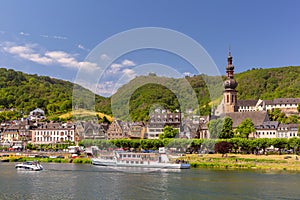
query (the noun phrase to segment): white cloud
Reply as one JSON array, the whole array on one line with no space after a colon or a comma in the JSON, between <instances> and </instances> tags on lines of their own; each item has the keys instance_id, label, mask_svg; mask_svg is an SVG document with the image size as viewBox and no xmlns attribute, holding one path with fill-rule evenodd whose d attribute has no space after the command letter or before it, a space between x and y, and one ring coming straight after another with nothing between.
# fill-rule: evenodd
<instances>
[{"instance_id":1,"label":"white cloud","mask_svg":"<svg viewBox=\"0 0 300 200\"><path fill-rule=\"evenodd\" d=\"M48 58L39 54L35 53L30 45L26 46L16 46L4 47L3 50L11 54L19 56L19 57L24 59L27 60L41 64L46 65L51 63L52 62L51 59Z\"/></svg>"},{"instance_id":2,"label":"white cloud","mask_svg":"<svg viewBox=\"0 0 300 200\"><path fill-rule=\"evenodd\" d=\"M90 51L91 50L85 47L81 44L78 44L77 46L78 48L86 51Z\"/></svg>"},{"instance_id":3,"label":"white cloud","mask_svg":"<svg viewBox=\"0 0 300 200\"><path fill-rule=\"evenodd\" d=\"M68 39L67 37L63 36L56 36L56 35L52 37L55 39L65 40Z\"/></svg>"},{"instance_id":4,"label":"white cloud","mask_svg":"<svg viewBox=\"0 0 300 200\"><path fill-rule=\"evenodd\" d=\"M56 35L52 36L50 35L43 34L39 35L40 37L52 39L65 40L69 39L68 38L64 36L60 36Z\"/></svg>"},{"instance_id":5,"label":"white cloud","mask_svg":"<svg viewBox=\"0 0 300 200\"><path fill-rule=\"evenodd\" d=\"M22 32L18 33L23 36L29 36L31 34L23 32Z\"/></svg>"},{"instance_id":6,"label":"white cloud","mask_svg":"<svg viewBox=\"0 0 300 200\"><path fill-rule=\"evenodd\" d=\"M79 68L83 68L86 70L93 70L98 69L97 64L89 62L82 61L82 62L76 60L76 58L72 55L66 52L62 51L47 51L44 53L37 53L36 47L37 45L28 44L26 45L15 45L11 43L5 43L1 45L3 50L8 53L15 55L23 59L31 61L39 64L46 65L50 65L57 64L66 67Z\"/></svg>"},{"instance_id":7,"label":"white cloud","mask_svg":"<svg viewBox=\"0 0 300 200\"><path fill-rule=\"evenodd\" d=\"M120 63L115 63L111 64L110 68L108 68L107 73L108 74L110 75L118 73L124 73L123 71L125 67L127 70L127 67L131 67L136 65L133 61L126 59L124 60Z\"/></svg>"},{"instance_id":8,"label":"white cloud","mask_svg":"<svg viewBox=\"0 0 300 200\"><path fill-rule=\"evenodd\" d=\"M31 48L27 46L14 46L10 47L4 47L3 49L7 52L13 54L17 54L30 53L32 52Z\"/></svg>"},{"instance_id":9,"label":"white cloud","mask_svg":"<svg viewBox=\"0 0 300 200\"><path fill-rule=\"evenodd\" d=\"M184 72L183 75L186 76L191 76L193 75L189 72Z\"/></svg>"},{"instance_id":10,"label":"white cloud","mask_svg":"<svg viewBox=\"0 0 300 200\"><path fill-rule=\"evenodd\" d=\"M102 54L100 57L100 59L104 61L108 61L112 59L106 54Z\"/></svg>"},{"instance_id":11,"label":"white cloud","mask_svg":"<svg viewBox=\"0 0 300 200\"><path fill-rule=\"evenodd\" d=\"M112 81L107 81L97 84L95 93L96 93L102 96L108 97L113 95L123 84L118 82Z\"/></svg>"},{"instance_id":12,"label":"white cloud","mask_svg":"<svg viewBox=\"0 0 300 200\"><path fill-rule=\"evenodd\" d=\"M135 77L136 75L135 71L131 69L124 69L123 72L124 74L131 77Z\"/></svg>"},{"instance_id":13,"label":"white cloud","mask_svg":"<svg viewBox=\"0 0 300 200\"><path fill-rule=\"evenodd\" d=\"M133 61L126 59L123 61L122 62L123 67L124 66L129 66L127 67L131 66L135 66L136 65Z\"/></svg>"}]
</instances>

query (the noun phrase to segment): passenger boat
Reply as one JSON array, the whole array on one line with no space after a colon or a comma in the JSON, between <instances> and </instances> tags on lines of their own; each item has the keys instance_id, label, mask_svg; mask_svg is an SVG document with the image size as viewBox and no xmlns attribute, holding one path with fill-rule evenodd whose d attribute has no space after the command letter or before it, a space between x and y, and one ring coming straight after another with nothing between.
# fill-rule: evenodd
<instances>
[{"instance_id":1,"label":"passenger boat","mask_svg":"<svg viewBox=\"0 0 300 200\"><path fill-rule=\"evenodd\" d=\"M15 166L16 169L19 170L34 171L39 171L43 170L43 166L37 161L25 161L27 162L20 163Z\"/></svg>"},{"instance_id":2,"label":"passenger boat","mask_svg":"<svg viewBox=\"0 0 300 200\"><path fill-rule=\"evenodd\" d=\"M171 169L187 169L191 168L189 163L177 160L176 162L171 162L168 157L167 154L147 153L137 153L121 151L116 151L111 155L103 155L99 157L91 159L93 165L107 166L116 167L135 167L150 168Z\"/></svg>"}]
</instances>

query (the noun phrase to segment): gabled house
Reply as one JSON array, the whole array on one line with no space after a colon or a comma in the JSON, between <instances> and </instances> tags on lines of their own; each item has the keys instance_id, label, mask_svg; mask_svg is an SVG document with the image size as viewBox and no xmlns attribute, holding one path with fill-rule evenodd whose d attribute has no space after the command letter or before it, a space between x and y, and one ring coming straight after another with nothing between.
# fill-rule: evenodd
<instances>
[{"instance_id":1,"label":"gabled house","mask_svg":"<svg viewBox=\"0 0 300 200\"><path fill-rule=\"evenodd\" d=\"M107 131L107 139L109 140L113 139L117 139L128 138L129 126L127 122L123 122L119 120L114 120L109 126L108 130Z\"/></svg>"},{"instance_id":2,"label":"gabled house","mask_svg":"<svg viewBox=\"0 0 300 200\"><path fill-rule=\"evenodd\" d=\"M13 143L20 140L19 131L19 125L15 123L11 123L8 127L7 125L3 130L2 135L2 143L11 143L9 144L13 145Z\"/></svg>"},{"instance_id":3,"label":"gabled house","mask_svg":"<svg viewBox=\"0 0 300 200\"><path fill-rule=\"evenodd\" d=\"M89 121L90 122L83 122L77 123L77 129L80 139L107 139L107 134L108 124L100 124Z\"/></svg>"},{"instance_id":4,"label":"gabled house","mask_svg":"<svg viewBox=\"0 0 300 200\"><path fill-rule=\"evenodd\" d=\"M128 137L131 139L144 139L146 130L146 127L144 123L142 122L136 122L132 123L129 123L129 128Z\"/></svg>"}]
</instances>

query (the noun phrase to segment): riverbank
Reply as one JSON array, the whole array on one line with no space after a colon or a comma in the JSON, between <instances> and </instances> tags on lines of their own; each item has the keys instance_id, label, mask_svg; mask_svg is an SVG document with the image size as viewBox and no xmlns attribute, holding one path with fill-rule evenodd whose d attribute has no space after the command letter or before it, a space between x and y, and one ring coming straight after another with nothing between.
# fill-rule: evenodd
<instances>
[{"instance_id":1,"label":"riverbank","mask_svg":"<svg viewBox=\"0 0 300 200\"><path fill-rule=\"evenodd\" d=\"M201 155L197 154L187 154L179 159L189 162L191 164L191 168L212 168L235 169L247 169L270 170L279 170L300 171L300 162L297 155L264 155L242 154L229 154L223 158L221 154L205 154ZM91 164L91 159L87 157L69 158L71 157L59 158L35 158L23 156L11 155L7 157L1 157L1 162L20 162L37 160L40 162L49 163L70 163L87 164Z\"/></svg>"},{"instance_id":2,"label":"riverbank","mask_svg":"<svg viewBox=\"0 0 300 200\"><path fill-rule=\"evenodd\" d=\"M36 158L20 156L11 156L7 157L2 157L0 160L2 162L18 162L33 161L35 160L40 162L43 163L52 163L50 162L57 163L70 163L87 164L91 164L91 162L90 158L54 158Z\"/></svg>"},{"instance_id":3,"label":"riverbank","mask_svg":"<svg viewBox=\"0 0 300 200\"><path fill-rule=\"evenodd\" d=\"M237 169L248 169L271 170L281 170L300 171L300 162L297 155L256 155L248 154L250 155L238 154L229 154L223 158L221 154L208 154L200 155L193 154L189 155L186 155L182 158L190 163L192 168L214 168Z\"/></svg>"}]
</instances>

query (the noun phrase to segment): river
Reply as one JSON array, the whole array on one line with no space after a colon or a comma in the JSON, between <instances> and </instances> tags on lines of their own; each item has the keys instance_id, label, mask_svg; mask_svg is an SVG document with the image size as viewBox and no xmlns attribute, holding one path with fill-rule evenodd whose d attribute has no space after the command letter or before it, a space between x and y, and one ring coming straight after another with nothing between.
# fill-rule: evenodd
<instances>
[{"instance_id":1,"label":"river","mask_svg":"<svg viewBox=\"0 0 300 200\"><path fill-rule=\"evenodd\" d=\"M14 167L16 163L0 163L0 199L31 199L35 200L50 199L149 199L211 199L216 200L220 199L224 200L267 199L277 200L290 199L300 199L300 173L265 171L241 170L192 169L183 170L152 171L148 172L142 171L134 172L126 170L117 170L85 164L73 164L43 163L45 170L38 172L31 172L17 171Z\"/></svg>"}]
</instances>

